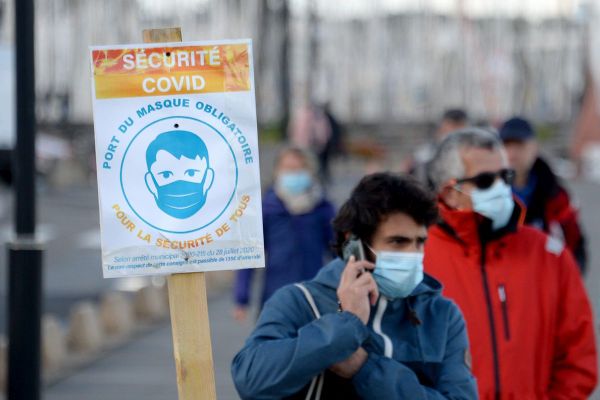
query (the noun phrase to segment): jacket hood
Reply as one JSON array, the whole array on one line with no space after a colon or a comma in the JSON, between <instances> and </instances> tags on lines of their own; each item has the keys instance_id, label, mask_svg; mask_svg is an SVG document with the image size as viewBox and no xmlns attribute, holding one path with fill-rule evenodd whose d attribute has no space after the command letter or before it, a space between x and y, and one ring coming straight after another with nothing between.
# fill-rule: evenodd
<instances>
[{"instance_id":1,"label":"jacket hood","mask_svg":"<svg viewBox=\"0 0 600 400\"><path fill-rule=\"evenodd\" d=\"M337 289L342 272L345 266L345 262L341 258L336 258L321 269L313 281L333 289ZM426 273L424 273L424 279L413 291L409 296L410 297L430 293L428 294L441 293L442 289L442 284L434 278Z\"/></svg>"}]
</instances>

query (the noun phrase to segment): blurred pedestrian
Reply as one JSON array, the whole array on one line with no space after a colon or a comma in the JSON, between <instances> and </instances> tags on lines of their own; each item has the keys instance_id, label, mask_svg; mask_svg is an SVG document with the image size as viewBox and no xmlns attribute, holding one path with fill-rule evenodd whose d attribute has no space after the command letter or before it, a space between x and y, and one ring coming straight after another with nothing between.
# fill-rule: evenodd
<instances>
[{"instance_id":1,"label":"blurred pedestrian","mask_svg":"<svg viewBox=\"0 0 600 400\"><path fill-rule=\"evenodd\" d=\"M340 258L325 266L313 280L282 288L265 305L255 330L232 362L232 375L237 389L242 399L377 399L477 399L476 384L468 365L469 353L464 320L457 306L440 295L441 285L423 272L423 250L428 225L434 221L437 215L433 197L411 179L384 173L379 173L363 178L334 220Z\"/></svg>"},{"instance_id":2,"label":"blurred pedestrian","mask_svg":"<svg viewBox=\"0 0 600 400\"><path fill-rule=\"evenodd\" d=\"M337 154L341 154L344 150L343 145L343 129L333 113L330 102L326 102L321 107L322 112L328 121L329 127L331 133L328 141L324 149L319 153L319 158L321 173L324 182L329 182L331 177L330 165L331 157Z\"/></svg>"},{"instance_id":3,"label":"blurred pedestrian","mask_svg":"<svg viewBox=\"0 0 600 400\"><path fill-rule=\"evenodd\" d=\"M431 160L434 156L439 144L446 136L452 132L466 127L468 122L468 116L465 110L459 108L447 109L442 116L433 140L431 140L424 144L418 147L414 153L414 157L409 163L408 172L421 182L430 187L433 186L428 177L428 167Z\"/></svg>"},{"instance_id":4,"label":"blurred pedestrian","mask_svg":"<svg viewBox=\"0 0 600 400\"><path fill-rule=\"evenodd\" d=\"M278 289L287 284L313 278L321 267L326 257L331 255L330 247L333 239L331 223L335 213L333 205L326 197L317 178L317 166L313 155L307 151L293 147L287 147L280 152L275 165L274 184L265 194L263 200L263 228L267 261L260 301L260 307ZM236 305L234 316L238 321L246 320L254 270L246 269L237 272L234 291Z\"/></svg>"},{"instance_id":5,"label":"blurred pedestrian","mask_svg":"<svg viewBox=\"0 0 600 400\"><path fill-rule=\"evenodd\" d=\"M585 241L578 220L578 208L572 204L568 192L562 185L559 179L548 164L539 154L539 148L534 130L528 121L519 117L513 117L505 122L502 126L499 133L507 152L509 164L516 172L515 180L512 186L513 191L526 207L525 223L539 229L564 242L573 253L581 270L585 272L586 262L586 256Z\"/></svg>"},{"instance_id":6,"label":"blurred pedestrian","mask_svg":"<svg viewBox=\"0 0 600 400\"><path fill-rule=\"evenodd\" d=\"M508 168L506 154L498 135L474 127L450 134L442 143L432 163L430 172L438 194L441 219L430 231L425 251L425 270L441 281L444 286L444 295L456 301L465 315L473 356L473 371L478 383L480 399L585 399L592 393L597 381L597 361L592 312L577 265L570 251L566 251L562 243L536 229L523 225L524 209L512 198L511 186L515 172Z\"/></svg>"},{"instance_id":7,"label":"blurred pedestrian","mask_svg":"<svg viewBox=\"0 0 600 400\"><path fill-rule=\"evenodd\" d=\"M466 127L469 121L467 113L464 109L458 108L451 109L447 109L444 113L441 120L439 127L436 134L436 140L438 144L442 141L451 133Z\"/></svg>"},{"instance_id":8,"label":"blurred pedestrian","mask_svg":"<svg viewBox=\"0 0 600 400\"><path fill-rule=\"evenodd\" d=\"M330 175L329 166L331 155L340 148L342 131L340 126L331 111L328 104L321 106L314 103L308 103L307 105L296 110L291 119L288 134L291 142L297 147L310 150L317 154L319 162L319 177L325 182L329 181Z\"/></svg>"}]
</instances>

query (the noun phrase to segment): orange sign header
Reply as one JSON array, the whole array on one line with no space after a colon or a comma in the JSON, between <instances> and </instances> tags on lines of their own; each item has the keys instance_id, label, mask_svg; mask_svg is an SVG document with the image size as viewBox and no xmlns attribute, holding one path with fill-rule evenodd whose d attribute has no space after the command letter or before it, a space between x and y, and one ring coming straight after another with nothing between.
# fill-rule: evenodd
<instances>
[{"instance_id":1,"label":"orange sign header","mask_svg":"<svg viewBox=\"0 0 600 400\"><path fill-rule=\"evenodd\" d=\"M200 93L217 93L247 91L251 90L250 73L249 44L243 43L200 46L192 46L188 45L163 47L143 47L128 49L112 49L92 50L93 73L96 99L102 99Z\"/></svg>"}]
</instances>

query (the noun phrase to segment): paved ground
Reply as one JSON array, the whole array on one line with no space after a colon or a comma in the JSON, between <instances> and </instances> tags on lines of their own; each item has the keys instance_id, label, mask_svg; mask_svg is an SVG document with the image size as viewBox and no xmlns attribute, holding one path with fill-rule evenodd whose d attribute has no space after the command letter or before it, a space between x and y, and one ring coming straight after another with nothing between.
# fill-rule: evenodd
<instances>
[{"instance_id":1,"label":"paved ground","mask_svg":"<svg viewBox=\"0 0 600 400\"><path fill-rule=\"evenodd\" d=\"M115 351L74 375L46 389L44 395L44 400L165 400L177 398L176 378L171 339L170 324L166 324L155 331L142 337ZM237 350L242 346L244 338L250 333L251 323L240 325L232 321L229 315L231 308L230 298L226 295L211 299L209 309L211 324L217 395L222 400L238 398L229 374L230 363Z\"/></svg>"},{"instance_id":2,"label":"paved ground","mask_svg":"<svg viewBox=\"0 0 600 400\"><path fill-rule=\"evenodd\" d=\"M571 183L571 188L581 206L581 212L580 219L587 234L589 258L589 269L586 278L586 286L595 311L596 320L597 344L597 348L600 349L600 213L598 212L600 204L600 187L599 183L582 182ZM591 398L593 400L600 400L600 386Z\"/></svg>"},{"instance_id":3,"label":"paved ground","mask_svg":"<svg viewBox=\"0 0 600 400\"><path fill-rule=\"evenodd\" d=\"M589 263L590 267L586 278L586 282L591 299L594 304L598 320L600 323L600 212L600 184L587 182L577 182L571 186L581 207L581 213L580 218L587 236L588 245L587 246L590 258Z\"/></svg>"}]
</instances>

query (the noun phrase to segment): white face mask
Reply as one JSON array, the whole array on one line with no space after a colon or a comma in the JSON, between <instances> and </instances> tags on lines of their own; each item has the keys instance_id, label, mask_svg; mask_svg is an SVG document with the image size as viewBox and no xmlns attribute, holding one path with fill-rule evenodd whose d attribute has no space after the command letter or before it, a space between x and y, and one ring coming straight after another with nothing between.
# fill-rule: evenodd
<instances>
[{"instance_id":1,"label":"white face mask","mask_svg":"<svg viewBox=\"0 0 600 400\"><path fill-rule=\"evenodd\" d=\"M470 194L473 204L473 210L477 213L492 220L492 229L495 230L501 229L507 225L514 210L514 201L512 195L512 190L510 186L499 178L492 186L486 189L473 189Z\"/></svg>"},{"instance_id":2,"label":"white face mask","mask_svg":"<svg viewBox=\"0 0 600 400\"><path fill-rule=\"evenodd\" d=\"M381 294L391 299L400 298L404 298L410 295L423 279L423 263L424 253L380 251L376 252L371 249L376 255L375 269L373 271L373 276Z\"/></svg>"}]
</instances>

